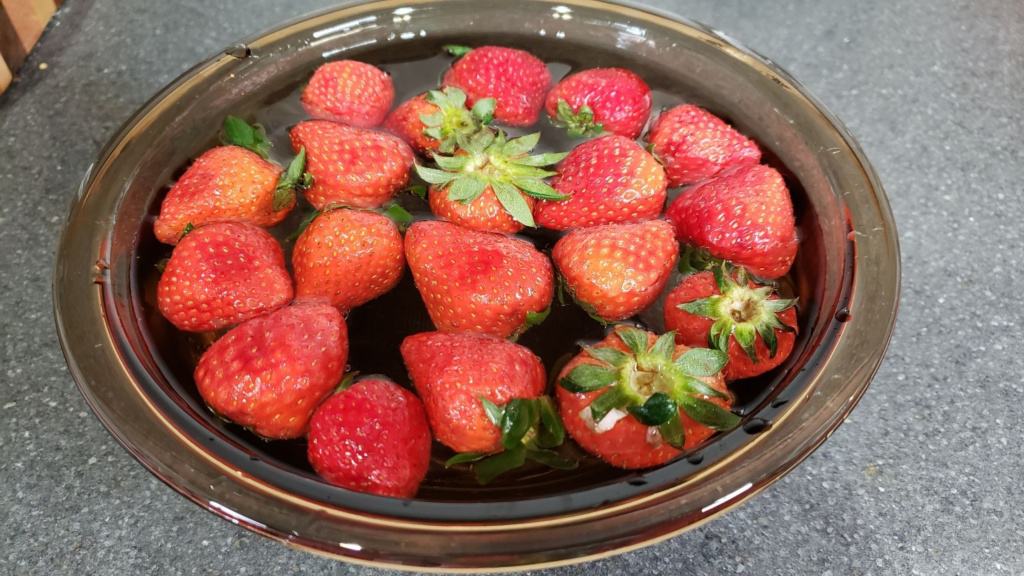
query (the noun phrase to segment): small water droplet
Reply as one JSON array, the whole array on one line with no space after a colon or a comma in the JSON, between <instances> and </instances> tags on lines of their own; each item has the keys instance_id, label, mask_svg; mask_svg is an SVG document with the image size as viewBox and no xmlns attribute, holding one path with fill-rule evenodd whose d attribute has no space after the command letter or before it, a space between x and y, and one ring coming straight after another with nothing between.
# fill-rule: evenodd
<instances>
[{"instance_id":1,"label":"small water droplet","mask_svg":"<svg viewBox=\"0 0 1024 576\"><path fill-rule=\"evenodd\" d=\"M225 54L241 60L249 57L252 53L251 49L244 43L238 43L225 49Z\"/></svg>"},{"instance_id":2,"label":"small water droplet","mask_svg":"<svg viewBox=\"0 0 1024 576\"><path fill-rule=\"evenodd\" d=\"M702 453L697 453L689 455L686 459L689 463L693 465L698 465L702 463L704 458Z\"/></svg>"},{"instance_id":3,"label":"small water droplet","mask_svg":"<svg viewBox=\"0 0 1024 576\"><path fill-rule=\"evenodd\" d=\"M754 418L742 424L743 430L747 433L752 435L761 433L767 430L772 426L771 422L761 418Z\"/></svg>"},{"instance_id":4,"label":"small water droplet","mask_svg":"<svg viewBox=\"0 0 1024 576\"><path fill-rule=\"evenodd\" d=\"M852 316L848 308L844 306L836 312L835 317L836 320L844 323L850 320Z\"/></svg>"}]
</instances>

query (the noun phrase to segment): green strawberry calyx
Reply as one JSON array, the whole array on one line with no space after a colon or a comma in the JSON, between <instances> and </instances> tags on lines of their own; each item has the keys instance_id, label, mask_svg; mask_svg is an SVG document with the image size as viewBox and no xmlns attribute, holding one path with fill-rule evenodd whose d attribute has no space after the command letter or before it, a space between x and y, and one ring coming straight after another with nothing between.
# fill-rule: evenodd
<instances>
[{"instance_id":1,"label":"green strawberry calyx","mask_svg":"<svg viewBox=\"0 0 1024 576\"><path fill-rule=\"evenodd\" d=\"M563 200L567 197L554 189L543 180L557 173L544 168L560 162L568 153L551 153L529 154L539 141L540 132L509 139L503 131L484 129L467 138L460 138L459 149L455 155L433 154L438 168L416 165L417 174L426 182L448 193L450 199L468 204L474 201L488 188L492 189L505 211L517 221L526 226L537 227L523 194L545 200Z\"/></svg>"},{"instance_id":2,"label":"green strawberry calyx","mask_svg":"<svg viewBox=\"0 0 1024 576\"><path fill-rule=\"evenodd\" d=\"M728 351L730 337L734 338L741 348L754 363L758 361L755 344L757 336L761 337L769 351L770 357L774 358L777 352L777 331L792 332L793 328L778 320L778 314L796 305L797 299L777 298L772 285L752 285L745 268L736 267L731 272L731 267L724 263L711 269L720 294L680 304L678 308L692 314L713 320L709 335L709 345L723 352Z\"/></svg>"},{"instance_id":3,"label":"green strawberry calyx","mask_svg":"<svg viewBox=\"0 0 1024 576\"><path fill-rule=\"evenodd\" d=\"M576 460L562 456L554 449L564 444L565 430L551 398L546 395L534 398L516 398L503 405L498 405L484 397L480 399L488 418L501 432L501 451L493 454L474 452L458 453L445 463L446 467L471 462L475 476L481 485L487 484L500 475L522 465L528 460L553 468L563 470L575 469L578 464Z\"/></svg>"},{"instance_id":4,"label":"green strawberry calyx","mask_svg":"<svg viewBox=\"0 0 1024 576\"><path fill-rule=\"evenodd\" d=\"M223 144L237 146L248 149L267 160L272 143L267 138L265 128L259 124L250 124L240 117L229 115L224 118L220 139Z\"/></svg>"},{"instance_id":5,"label":"green strawberry calyx","mask_svg":"<svg viewBox=\"0 0 1024 576\"><path fill-rule=\"evenodd\" d=\"M449 54L458 58L463 56L469 53L473 48L464 45L451 44L443 46L443 50Z\"/></svg>"},{"instance_id":6,"label":"green strawberry calyx","mask_svg":"<svg viewBox=\"0 0 1024 576\"><path fill-rule=\"evenodd\" d=\"M621 418L632 417L649 427L648 439L653 445L665 442L681 450L685 441L684 429L680 417L680 410L697 422L718 431L730 430L739 424L741 418L707 399L714 398L729 399L730 395L709 385L706 380L719 374L728 361L728 356L719 350L692 348L675 358L675 335L673 331L661 335L649 346L648 332L628 326L618 326L614 333L626 347L626 351L607 345L584 347L584 352L598 362L580 364L559 381L559 385L573 393L603 391L579 415L597 433L608 432Z\"/></svg>"},{"instance_id":7,"label":"green strawberry calyx","mask_svg":"<svg viewBox=\"0 0 1024 576\"><path fill-rule=\"evenodd\" d=\"M453 87L447 87L442 90L431 90L426 93L426 100L437 107L438 111L428 114L422 114L418 117L424 126L423 133L439 142L438 151L445 154L452 154L456 150L459 140L470 137L493 121L496 104L495 98L486 98L476 101L471 108L466 109L467 97L463 90Z\"/></svg>"},{"instance_id":8,"label":"green strawberry calyx","mask_svg":"<svg viewBox=\"0 0 1024 576\"><path fill-rule=\"evenodd\" d=\"M565 99L559 99L556 106L556 116L551 120L555 125L566 129L568 135L575 138L596 136L604 132L603 125L595 120L593 111L588 104L582 104L575 112Z\"/></svg>"},{"instance_id":9,"label":"green strawberry calyx","mask_svg":"<svg viewBox=\"0 0 1024 576\"><path fill-rule=\"evenodd\" d=\"M284 209L290 208L294 205L297 189L307 189L313 185L313 176L305 171L306 161L306 147L301 147L298 153L289 164L285 171L283 171L276 185L272 203L272 208L275 212Z\"/></svg>"}]
</instances>

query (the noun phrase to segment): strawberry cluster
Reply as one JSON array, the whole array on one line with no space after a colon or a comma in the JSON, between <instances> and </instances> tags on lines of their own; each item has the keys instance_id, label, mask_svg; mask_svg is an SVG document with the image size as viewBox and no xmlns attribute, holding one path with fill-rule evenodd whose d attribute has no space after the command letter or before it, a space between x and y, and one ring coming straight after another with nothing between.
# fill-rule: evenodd
<instances>
[{"instance_id":1,"label":"strawberry cluster","mask_svg":"<svg viewBox=\"0 0 1024 576\"><path fill-rule=\"evenodd\" d=\"M153 227L156 238L174 247L157 286L159 312L179 330L217 335L194 369L196 387L211 411L269 440L306 437L310 464L326 481L349 489L396 497L413 498L427 473L434 439L454 452L446 466L470 466L482 484L528 461L562 470L578 465L562 447L568 434L582 449L619 468L644 468L662 464L739 424L728 383L778 367L793 350L796 328L795 301L780 297L772 281L786 275L796 256L797 242L791 198L781 174L761 163L758 145L703 108L687 104L661 112L642 138L651 116L652 92L640 76L620 68L596 68L571 74L554 85L545 63L521 49L449 46L455 59L439 87L392 107L395 91L390 76L372 65L347 59L317 68L300 97L310 118L290 128L294 159L284 168L267 159L270 145L262 128L235 117L225 119L221 145L202 153L167 192ZM406 335L400 351L414 391L382 376L356 378L348 362L347 313L395 288L407 266L436 331ZM550 384L540 357L515 339L545 320L558 291L609 328L605 339L578 351ZM575 138L589 138L567 153L535 153L541 134L512 135L507 128L533 126L542 113ZM269 229L282 222L299 202L299 193L316 211L299 229L289 260ZM675 277L682 277L665 297L662 334L619 323L653 307ZM416 220L394 200L404 190L423 197L435 218ZM549 255L515 233L541 226L560 235ZM669 203L669 188L685 187Z\"/></svg>"}]
</instances>

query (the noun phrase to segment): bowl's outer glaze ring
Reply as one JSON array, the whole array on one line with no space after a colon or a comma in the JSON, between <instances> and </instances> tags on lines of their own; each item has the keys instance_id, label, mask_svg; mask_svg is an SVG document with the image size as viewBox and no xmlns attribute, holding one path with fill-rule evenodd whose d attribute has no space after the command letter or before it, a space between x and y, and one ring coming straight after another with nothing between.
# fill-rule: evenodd
<instances>
[{"instance_id":1,"label":"bowl's outer glaze ring","mask_svg":"<svg viewBox=\"0 0 1024 576\"><path fill-rule=\"evenodd\" d=\"M384 0L325 12L286 25L245 42L248 49L230 50L188 71L148 103L111 140L86 178L62 238L54 278L55 317L68 365L87 402L111 433L155 475L206 509L251 530L307 550L371 565L445 571L522 569L576 562L653 543L695 526L754 495L796 465L825 440L855 406L881 362L895 320L900 280L899 251L895 225L879 180L847 130L791 78L772 63L703 26L648 9L588 0L517 2L513 18L500 0L438 2ZM700 79L708 93L729 101L734 120L790 166L808 192L828 252L819 256L827 288L814 320L818 337L806 345L797 375L800 393L780 411L771 428L702 470L653 492L585 510L505 521L430 520L380 513L387 507L346 506L344 502L384 500L350 494L341 502L322 502L283 490L239 469L172 422L140 385L155 378L144 340L133 334L131 295L135 238L124 214L144 214L148 198L130 194L156 129L169 126L202 129L223 110L206 110L196 105L201 95L229 80L241 89L223 95L225 102L284 73L289 58L312 50L359 51L353 38L405 41L391 32L409 27L456 36L465 24L524 38L536 33L538 22L551 22L551 30L563 29L574 42L628 50L666 64L684 57L693 69L705 66Z\"/></svg>"}]
</instances>

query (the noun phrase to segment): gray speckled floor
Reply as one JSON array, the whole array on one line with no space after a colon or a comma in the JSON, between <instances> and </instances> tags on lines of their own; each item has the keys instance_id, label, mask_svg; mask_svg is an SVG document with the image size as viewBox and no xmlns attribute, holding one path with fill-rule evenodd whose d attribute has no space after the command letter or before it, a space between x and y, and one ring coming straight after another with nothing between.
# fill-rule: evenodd
<instances>
[{"instance_id":1,"label":"gray speckled floor","mask_svg":"<svg viewBox=\"0 0 1024 576\"><path fill-rule=\"evenodd\" d=\"M551 574L1008 574L1024 573L1022 378L1024 360L1018 348L1024 322L1019 286L1024 280L1024 204L1020 199L1024 170L1024 4L1016 1L797 1L785 3L688 0L653 3L721 29L785 66L849 125L882 175L902 233L904 272L903 308L888 358L863 402L846 424L806 462L751 503L702 528L645 550ZM64 367L51 320L50 275L55 243L70 197L101 145L140 103L192 64L239 37L330 2L69 0L30 60L21 79L0 100L0 527L0 574L383 574L290 550L208 515L153 478L114 442L88 410Z\"/></svg>"}]
</instances>

